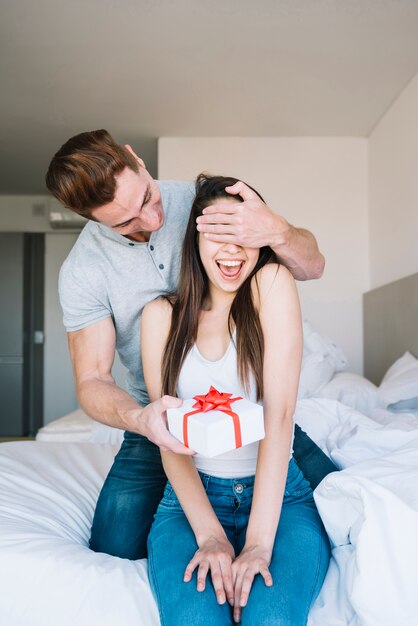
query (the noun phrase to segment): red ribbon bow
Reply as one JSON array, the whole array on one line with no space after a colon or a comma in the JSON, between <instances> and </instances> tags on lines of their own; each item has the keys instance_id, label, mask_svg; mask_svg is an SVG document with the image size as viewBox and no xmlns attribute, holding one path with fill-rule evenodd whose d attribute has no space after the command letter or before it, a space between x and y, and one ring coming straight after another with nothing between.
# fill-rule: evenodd
<instances>
[{"instance_id":1,"label":"red ribbon bow","mask_svg":"<svg viewBox=\"0 0 418 626\"><path fill-rule=\"evenodd\" d=\"M192 415L213 410L221 411L231 416L233 420L235 440L235 447L238 448L242 447L242 440L239 416L231 410L231 403L243 399L240 397L232 398L232 394L228 393L221 393L211 386L208 393L205 395L197 395L192 398L197 401L192 407L197 410L186 413L183 418L183 438L185 447L189 447L188 434L188 418Z\"/></svg>"}]
</instances>

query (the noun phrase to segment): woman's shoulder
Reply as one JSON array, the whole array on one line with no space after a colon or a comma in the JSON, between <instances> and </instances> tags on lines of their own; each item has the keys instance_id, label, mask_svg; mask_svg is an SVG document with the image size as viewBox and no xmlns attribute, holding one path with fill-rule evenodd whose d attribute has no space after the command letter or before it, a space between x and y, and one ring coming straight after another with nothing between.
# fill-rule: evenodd
<instances>
[{"instance_id":1,"label":"woman's shoulder","mask_svg":"<svg viewBox=\"0 0 418 626\"><path fill-rule=\"evenodd\" d=\"M171 321L172 309L175 300L174 296L161 296L146 304L142 313L143 322L158 324Z\"/></svg>"},{"instance_id":2,"label":"woman's shoulder","mask_svg":"<svg viewBox=\"0 0 418 626\"><path fill-rule=\"evenodd\" d=\"M256 303L259 304L264 300L267 295L273 291L285 289L290 285L294 284L294 279L291 273L284 265L276 263L267 263L252 277L252 292Z\"/></svg>"}]
</instances>

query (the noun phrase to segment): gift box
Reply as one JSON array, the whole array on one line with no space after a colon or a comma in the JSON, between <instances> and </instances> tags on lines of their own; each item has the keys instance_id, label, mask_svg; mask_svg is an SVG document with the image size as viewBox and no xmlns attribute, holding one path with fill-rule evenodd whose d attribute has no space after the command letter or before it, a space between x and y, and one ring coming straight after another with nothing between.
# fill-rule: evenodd
<instances>
[{"instance_id":1,"label":"gift box","mask_svg":"<svg viewBox=\"0 0 418 626\"><path fill-rule=\"evenodd\" d=\"M259 440L265 437L263 407L240 397L218 391L211 386L207 394L184 400L182 407L167 410L168 427L171 434L188 447L204 457L210 458Z\"/></svg>"}]
</instances>

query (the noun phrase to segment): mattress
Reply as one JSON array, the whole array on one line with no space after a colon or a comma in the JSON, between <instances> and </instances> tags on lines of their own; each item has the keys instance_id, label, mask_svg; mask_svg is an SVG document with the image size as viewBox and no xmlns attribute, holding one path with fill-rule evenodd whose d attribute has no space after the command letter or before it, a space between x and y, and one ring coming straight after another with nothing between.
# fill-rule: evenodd
<instances>
[{"instance_id":1,"label":"mattress","mask_svg":"<svg viewBox=\"0 0 418 626\"><path fill-rule=\"evenodd\" d=\"M50 443L37 441L5 443L0 445L0 623L9 626L159 626L158 611L148 583L147 560L131 561L89 551L88 542L93 512L99 491L119 445L83 443ZM418 426L406 423L399 429L395 418L389 423L381 424L338 402L325 399L308 399L298 402L297 421L342 469L324 479L315 492L315 499L332 544L332 559L322 590L310 613L308 626L415 626L418 613L418 595L415 590L418 552Z\"/></svg>"}]
</instances>

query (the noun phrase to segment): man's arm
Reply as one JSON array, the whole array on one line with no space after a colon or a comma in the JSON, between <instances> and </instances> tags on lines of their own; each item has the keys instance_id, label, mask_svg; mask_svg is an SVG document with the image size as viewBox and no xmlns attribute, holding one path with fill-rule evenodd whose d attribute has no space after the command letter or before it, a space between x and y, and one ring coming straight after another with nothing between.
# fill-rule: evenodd
<instances>
[{"instance_id":1,"label":"man's arm","mask_svg":"<svg viewBox=\"0 0 418 626\"><path fill-rule=\"evenodd\" d=\"M139 406L129 394L116 385L111 373L115 352L115 330L111 318L109 317L80 330L68 333L68 340L76 387L77 395L80 405L87 414L96 420L111 426L141 434L163 449L182 454L193 454L190 450L177 441L168 431L166 426L165 409L182 404L178 399L166 396L144 407Z\"/></svg>"},{"instance_id":2,"label":"man's arm","mask_svg":"<svg viewBox=\"0 0 418 626\"><path fill-rule=\"evenodd\" d=\"M310 231L292 226L281 216L275 213L261 200L257 194L242 182L238 182L234 186L225 188L227 192L233 195L238 195L243 199L243 203L233 203L226 201L224 206L219 204L205 208L201 217L197 218L197 229L201 232L205 233L210 240L221 242L231 242L242 246L259 248L265 246L270 246L276 254L279 259L289 270L296 280L307 280L321 277L324 269L325 260L318 247L316 239Z\"/></svg>"}]
</instances>

